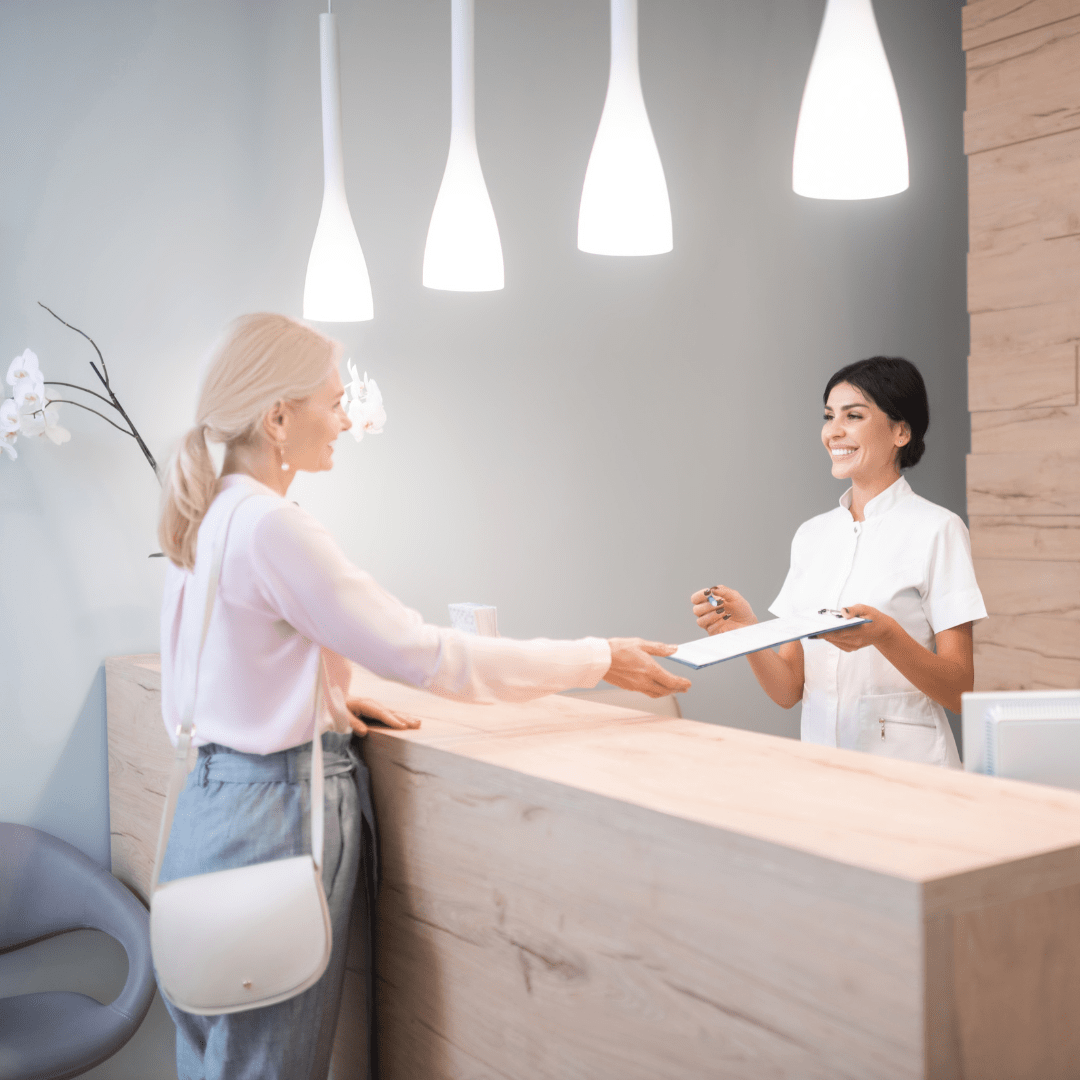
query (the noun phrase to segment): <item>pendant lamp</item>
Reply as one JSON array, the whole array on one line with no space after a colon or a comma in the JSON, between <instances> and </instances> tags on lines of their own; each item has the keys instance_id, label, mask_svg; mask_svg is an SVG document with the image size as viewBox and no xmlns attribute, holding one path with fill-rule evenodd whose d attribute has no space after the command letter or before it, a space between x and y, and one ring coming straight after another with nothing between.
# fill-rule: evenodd
<instances>
[{"instance_id":1,"label":"pendant lamp","mask_svg":"<svg viewBox=\"0 0 1080 1080\"><path fill-rule=\"evenodd\" d=\"M796 193L811 198L845 200L871 199L899 193L909 186L907 146L899 101L870 0L829 0L803 95L794 147L793 188Z\"/></svg>"},{"instance_id":2,"label":"pendant lamp","mask_svg":"<svg viewBox=\"0 0 1080 1080\"><path fill-rule=\"evenodd\" d=\"M494 291L505 287L502 249L496 220L483 177L476 144L475 125L474 0L451 0L451 135L448 159L429 227L423 262L423 284L432 289L456 291Z\"/></svg>"},{"instance_id":3,"label":"pendant lamp","mask_svg":"<svg viewBox=\"0 0 1080 1080\"><path fill-rule=\"evenodd\" d=\"M304 292L303 317L313 321L343 322L365 321L373 318L373 303L369 275L347 202L344 177L337 29L335 16L329 12L320 15L321 92L324 165L324 191L322 207L308 263Z\"/></svg>"},{"instance_id":4,"label":"pendant lamp","mask_svg":"<svg viewBox=\"0 0 1080 1080\"><path fill-rule=\"evenodd\" d=\"M673 248L671 213L665 177L643 99L638 60L637 0L611 0L611 64L606 99L585 177L580 206L578 228L578 248L583 251L607 255L648 255L668 252Z\"/></svg>"}]
</instances>

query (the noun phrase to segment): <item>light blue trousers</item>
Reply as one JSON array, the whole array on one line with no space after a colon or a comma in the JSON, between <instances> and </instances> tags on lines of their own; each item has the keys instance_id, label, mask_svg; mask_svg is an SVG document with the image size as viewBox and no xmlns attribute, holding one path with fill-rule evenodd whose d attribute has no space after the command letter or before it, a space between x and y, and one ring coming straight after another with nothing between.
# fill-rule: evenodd
<instances>
[{"instance_id":1,"label":"light blue trousers","mask_svg":"<svg viewBox=\"0 0 1080 1080\"><path fill-rule=\"evenodd\" d=\"M348 953L366 991L366 1010L348 1021L366 1027L370 1066L354 1080L367 1080L375 1075L373 956L373 919L376 884L376 844L368 772L359 754L359 741L350 735L324 734L325 832L323 876L333 933L332 957L323 978L306 992L274 1006L219 1016L195 1016L166 1003L177 1029L177 1067L179 1080L320 1080L327 1077ZM160 881L299 855L310 850L310 744L268 755L244 754L214 743L200 748L197 764L179 798ZM357 921L349 949L350 915Z\"/></svg>"}]
</instances>

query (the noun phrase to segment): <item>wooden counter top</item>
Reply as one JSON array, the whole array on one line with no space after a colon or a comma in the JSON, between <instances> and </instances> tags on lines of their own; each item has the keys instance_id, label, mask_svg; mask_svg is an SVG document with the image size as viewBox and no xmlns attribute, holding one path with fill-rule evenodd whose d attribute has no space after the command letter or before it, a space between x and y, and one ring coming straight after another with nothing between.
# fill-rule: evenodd
<instances>
[{"instance_id":1,"label":"wooden counter top","mask_svg":"<svg viewBox=\"0 0 1080 1080\"><path fill-rule=\"evenodd\" d=\"M364 746L372 776L384 871L379 915L382 1060L386 1077L546 1077L774 1077L1068 1077L1080 1055L1080 793L944 770L563 697L483 706L444 700L356 670L353 690L423 718L418 732L372 731ZM127 657L107 662L114 870L138 887L148 872L163 787L153 774L164 746L156 657Z\"/></svg>"},{"instance_id":2,"label":"wooden counter top","mask_svg":"<svg viewBox=\"0 0 1080 1080\"><path fill-rule=\"evenodd\" d=\"M448 750L452 753L646 808L916 882L924 882L1080 844L1080 793L805 744L789 739L690 720L669 719L568 698L549 698L523 705L468 706L383 680L357 669L352 691L378 698L423 718L422 728L411 732L373 731L374 736Z\"/></svg>"}]
</instances>

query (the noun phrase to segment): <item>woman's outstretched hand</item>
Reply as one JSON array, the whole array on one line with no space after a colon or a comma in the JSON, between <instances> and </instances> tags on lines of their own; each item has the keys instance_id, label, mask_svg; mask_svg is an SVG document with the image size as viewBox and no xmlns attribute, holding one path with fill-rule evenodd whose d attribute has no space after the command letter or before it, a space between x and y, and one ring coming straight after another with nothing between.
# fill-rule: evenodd
<instances>
[{"instance_id":1,"label":"woman's outstretched hand","mask_svg":"<svg viewBox=\"0 0 1080 1080\"><path fill-rule=\"evenodd\" d=\"M758 621L749 603L735 590L720 585L694 592L690 599L698 626L707 631L710 636L751 625ZM716 607L708 601L710 593L717 601Z\"/></svg>"},{"instance_id":2,"label":"woman's outstretched hand","mask_svg":"<svg viewBox=\"0 0 1080 1080\"><path fill-rule=\"evenodd\" d=\"M685 692L690 689L691 684L689 680L670 673L654 661L652 656L668 656L676 651L678 646L646 641L639 638L609 639L612 660L611 665L603 679L615 686L644 693L654 698Z\"/></svg>"},{"instance_id":3,"label":"woman's outstretched hand","mask_svg":"<svg viewBox=\"0 0 1080 1080\"><path fill-rule=\"evenodd\" d=\"M380 722L388 727L399 730L420 728L421 722L420 718L389 709L375 699L351 697L345 701L350 713L350 724L354 732L359 735L367 734L368 728L361 717L366 717Z\"/></svg>"}]
</instances>

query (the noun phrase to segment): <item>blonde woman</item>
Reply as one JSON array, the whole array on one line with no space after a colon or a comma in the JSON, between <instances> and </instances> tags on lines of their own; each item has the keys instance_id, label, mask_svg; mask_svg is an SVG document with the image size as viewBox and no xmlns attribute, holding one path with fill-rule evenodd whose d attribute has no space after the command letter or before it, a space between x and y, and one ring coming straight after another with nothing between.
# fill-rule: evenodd
<instances>
[{"instance_id":1,"label":"blonde woman","mask_svg":"<svg viewBox=\"0 0 1080 1080\"><path fill-rule=\"evenodd\" d=\"M371 926L375 887L375 828L366 773L354 736L367 732L360 713L399 728L419 724L370 701L346 700L350 659L379 674L458 699L522 701L571 687L593 686L601 679L654 696L685 691L690 683L663 670L652 657L673 652L675 647L631 639L559 641L480 638L429 625L347 560L327 530L285 496L296 472L330 470L335 438L352 425L342 408L340 345L283 315L258 314L235 321L215 352L200 393L196 425L185 435L168 472L158 535L169 560L162 613L162 701L165 726L172 739L183 710L195 691L194 678L212 552L227 529L219 585L197 674L197 761L180 798L161 876L161 881L303 853L311 843L306 829L313 685L323 660L331 682L324 748L326 834L323 876L333 927L333 959L321 980L304 994L266 1009L212 1017L197 1016L169 1007L177 1028L177 1063L180 1080L297 1080L326 1077L340 997L354 888L358 884L357 910L367 911L367 1017L355 1017L372 1035ZM225 444L223 474L216 476L207 441Z\"/></svg>"}]
</instances>

